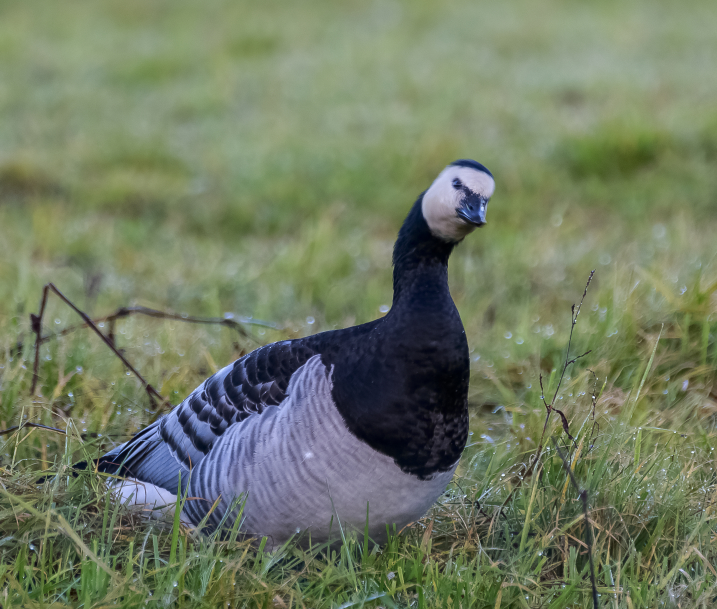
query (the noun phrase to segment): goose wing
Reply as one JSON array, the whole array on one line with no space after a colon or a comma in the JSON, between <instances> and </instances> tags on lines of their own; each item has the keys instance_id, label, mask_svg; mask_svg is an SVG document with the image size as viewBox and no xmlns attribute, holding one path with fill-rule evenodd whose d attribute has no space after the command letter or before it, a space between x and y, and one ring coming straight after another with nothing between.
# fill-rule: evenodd
<instances>
[{"instance_id":1,"label":"goose wing","mask_svg":"<svg viewBox=\"0 0 717 609\"><path fill-rule=\"evenodd\" d=\"M128 442L118 447L100 459L99 470L133 478L159 486L173 492L177 491L177 472L182 471L182 478L210 452L216 440L224 434L228 428L253 414L261 414L267 406L280 404L285 400L291 376L316 352L301 339L270 344L260 348L235 361L207 379L171 412L140 432Z\"/></svg>"}]
</instances>

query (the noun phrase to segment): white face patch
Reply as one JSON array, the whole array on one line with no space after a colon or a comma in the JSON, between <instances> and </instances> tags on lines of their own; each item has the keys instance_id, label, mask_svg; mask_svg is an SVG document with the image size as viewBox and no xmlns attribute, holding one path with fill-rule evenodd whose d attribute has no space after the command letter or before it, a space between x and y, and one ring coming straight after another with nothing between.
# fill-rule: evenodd
<instances>
[{"instance_id":1,"label":"white face patch","mask_svg":"<svg viewBox=\"0 0 717 609\"><path fill-rule=\"evenodd\" d=\"M450 241L459 241L475 229L475 226L465 221L457 215L457 211L460 207L466 191L454 188L453 183L456 178L472 192L487 199L491 197L495 189L495 182L491 176L483 172L469 167L457 166L449 166L442 171L423 196L422 207L422 213L432 233L440 238Z\"/></svg>"}]
</instances>

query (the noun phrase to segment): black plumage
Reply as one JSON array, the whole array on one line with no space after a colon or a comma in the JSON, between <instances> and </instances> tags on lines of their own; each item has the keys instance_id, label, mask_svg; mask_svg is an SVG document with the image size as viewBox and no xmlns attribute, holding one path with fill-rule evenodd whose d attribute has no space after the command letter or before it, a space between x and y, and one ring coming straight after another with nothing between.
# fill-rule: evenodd
<instances>
[{"instance_id":1,"label":"black plumage","mask_svg":"<svg viewBox=\"0 0 717 609\"><path fill-rule=\"evenodd\" d=\"M172 412L99 460L99 470L126 475L176 493L179 472L185 482L191 469L212 451L215 442L231 427L251 416L259 416L269 406L282 406L292 377L315 354L330 373L333 401L350 433L379 453L390 457L403 472L423 480L454 468L466 444L468 429L469 352L464 329L448 288L447 267L450 254L460 239L450 240L434 234L424 216L424 192L414 204L400 230L393 252L393 305L385 317L361 325L267 345L248 354L206 380ZM490 175L489 171L475 161L459 160L454 165ZM335 448L340 459L341 446ZM241 464L225 463L230 468Z\"/></svg>"}]
</instances>

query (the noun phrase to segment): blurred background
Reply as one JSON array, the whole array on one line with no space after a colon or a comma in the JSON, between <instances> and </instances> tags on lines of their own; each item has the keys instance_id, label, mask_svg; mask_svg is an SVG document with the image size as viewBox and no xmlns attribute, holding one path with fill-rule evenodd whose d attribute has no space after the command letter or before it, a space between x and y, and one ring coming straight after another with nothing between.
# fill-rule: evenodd
<instances>
[{"instance_id":1,"label":"blurred background","mask_svg":"<svg viewBox=\"0 0 717 609\"><path fill-rule=\"evenodd\" d=\"M600 2L399 1L345 2L114 1L0 2L0 345L4 353L0 425L16 421L29 385L29 313L37 310L43 284L51 280L85 311L98 316L133 303L193 315L255 317L276 327L250 326L251 340L227 330L136 318L118 322L118 343L151 382L175 403L212 371L263 342L367 321L385 313L391 301L390 253L396 233L411 204L447 163L459 158L474 158L491 169L498 183L485 226L456 250L450 266L451 289L467 329L473 360L472 404L511 407L537 402L537 373L549 374L560 362L570 327L570 304L580 299L590 269L598 269L577 330L578 346L596 349L589 363L617 389L629 386L650 338L666 323L665 338L694 356L693 364L654 390L677 401L685 378L717 357L714 290L717 216L717 15L712 2L695 0L686 8L668 1ZM78 416L85 431L132 430L152 415L140 387L89 333L76 333L42 347L41 390L53 408ZM68 308L52 299L44 325L48 333L77 322ZM23 411L51 423L52 415L34 405Z\"/></svg>"}]
</instances>

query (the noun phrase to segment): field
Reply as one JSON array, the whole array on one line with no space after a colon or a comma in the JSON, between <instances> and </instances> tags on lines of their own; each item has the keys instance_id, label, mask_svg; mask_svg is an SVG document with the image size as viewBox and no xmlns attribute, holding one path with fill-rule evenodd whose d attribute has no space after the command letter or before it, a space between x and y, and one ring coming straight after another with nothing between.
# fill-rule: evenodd
<instances>
[{"instance_id":1,"label":"field","mask_svg":"<svg viewBox=\"0 0 717 609\"><path fill-rule=\"evenodd\" d=\"M574 2L360 1L267 2L110 0L101 3L0 2L0 430L16 429L0 436L0 607L411 607L542 608L593 607L589 557L593 559L600 608L709 607L717 604L717 384L717 9L707 0L690 1L689 8L662 0ZM116 321L116 342L133 365L174 405L214 370L266 342L368 321L384 313L391 301L390 248L408 207L447 163L471 157L487 165L498 181L485 226L461 244L450 261L450 285L471 345L471 437L454 484L429 514L380 548L362 537L330 553L290 546L268 554L248 540L197 535L171 523L143 521L112 500L99 474L66 475L68 466L123 441L163 412L97 336L82 328L42 344L37 395L30 395L34 349L29 314L38 310L43 285L51 281L90 316L101 317L129 304L215 319L233 316L244 330L135 316ZM574 330L570 357L591 352L568 367L554 402L569 421L570 441L555 413L549 421L540 458L534 463L545 420L539 377L549 402L558 387L571 328L571 304L579 302L592 269L595 273ZM43 333L58 333L81 320L51 295ZM579 490L586 490L593 543L587 532ZM572 484L557 448L565 455L579 488ZM40 471L61 473L39 486Z\"/></svg>"}]
</instances>

